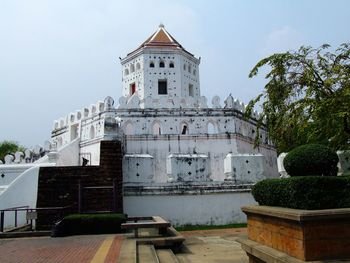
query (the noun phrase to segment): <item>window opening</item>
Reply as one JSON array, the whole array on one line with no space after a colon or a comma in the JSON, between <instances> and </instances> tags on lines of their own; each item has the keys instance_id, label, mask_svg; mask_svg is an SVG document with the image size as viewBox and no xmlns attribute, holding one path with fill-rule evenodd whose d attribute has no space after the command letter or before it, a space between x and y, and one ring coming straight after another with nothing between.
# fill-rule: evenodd
<instances>
[{"instance_id":1,"label":"window opening","mask_svg":"<svg viewBox=\"0 0 350 263\"><path fill-rule=\"evenodd\" d=\"M193 84L189 84L189 96L193 97L194 95Z\"/></svg>"},{"instance_id":2,"label":"window opening","mask_svg":"<svg viewBox=\"0 0 350 263\"><path fill-rule=\"evenodd\" d=\"M161 95L166 95L167 93L167 80L158 80L158 94Z\"/></svg>"},{"instance_id":3,"label":"window opening","mask_svg":"<svg viewBox=\"0 0 350 263\"><path fill-rule=\"evenodd\" d=\"M134 83L133 82L130 86L130 96L132 96L136 91L136 84Z\"/></svg>"},{"instance_id":4,"label":"window opening","mask_svg":"<svg viewBox=\"0 0 350 263\"><path fill-rule=\"evenodd\" d=\"M182 134L187 134L188 131L187 126L185 123L182 127L181 135Z\"/></svg>"}]
</instances>

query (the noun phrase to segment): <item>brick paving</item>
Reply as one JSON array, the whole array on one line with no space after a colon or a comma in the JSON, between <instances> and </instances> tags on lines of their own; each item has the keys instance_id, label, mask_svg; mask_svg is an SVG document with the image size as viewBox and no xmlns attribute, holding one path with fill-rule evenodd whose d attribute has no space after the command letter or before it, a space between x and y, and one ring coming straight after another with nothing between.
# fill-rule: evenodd
<instances>
[{"instance_id":1,"label":"brick paving","mask_svg":"<svg viewBox=\"0 0 350 263\"><path fill-rule=\"evenodd\" d=\"M115 237L110 249L108 253L104 263L116 263L119 256L120 251L123 238L124 237L120 235Z\"/></svg>"},{"instance_id":2,"label":"brick paving","mask_svg":"<svg viewBox=\"0 0 350 263\"><path fill-rule=\"evenodd\" d=\"M58 238L43 237L29 238L5 239L0 239L0 263L80 263L91 262L104 242L112 237L113 241L110 245L106 254L99 258L101 263L117 263L124 236L121 234L115 235L90 235L74 236ZM238 244L234 241L238 236L246 235L248 229L244 228L230 228L226 229L184 231L180 233L187 238L186 242L189 250L193 252L188 255L178 255L180 259L184 260L180 262L214 262L217 257L225 254L230 258L231 262L235 262L239 263L248 262L245 255Z\"/></svg>"},{"instance_id":3,"label":"brick paving","mask_svg":"<svg viewBox=\"0 0 350 263\"><path fill-rule=\"evenodd\" d=\"M83 236L75 236L59 238L42 237L40 238L25 238L0 240L0 263L51 263L69 263L90 262L103 242L109 235L85 235ZM113 242L104 261L105 263L116 262L119 255L120 247L123 239L122 235L115 235Z\"/></svg>"}]
</instances>

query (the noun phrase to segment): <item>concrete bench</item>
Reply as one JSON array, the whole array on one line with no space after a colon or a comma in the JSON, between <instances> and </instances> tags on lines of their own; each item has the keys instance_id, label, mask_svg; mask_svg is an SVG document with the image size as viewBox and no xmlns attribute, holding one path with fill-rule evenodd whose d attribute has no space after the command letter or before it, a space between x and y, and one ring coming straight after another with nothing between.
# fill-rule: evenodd
<instances>
[{"instance_id":1,"label":"concrete bench","mask_svg":"<svg viewBox=\"0 0 350 263\"><path fill-rule=\"evenodd\" d=\"M154 216L150 217L128 217L127 222L122 224L121 227L123 229L130 229L134 230L135 238L139 237L138 236L138 229L143 228L155 228L159 230L159 234L163 234L167 232L167 228L171 226L170 222L169 222L165 220L159 216Z\"/></svg>"}]
</instances>

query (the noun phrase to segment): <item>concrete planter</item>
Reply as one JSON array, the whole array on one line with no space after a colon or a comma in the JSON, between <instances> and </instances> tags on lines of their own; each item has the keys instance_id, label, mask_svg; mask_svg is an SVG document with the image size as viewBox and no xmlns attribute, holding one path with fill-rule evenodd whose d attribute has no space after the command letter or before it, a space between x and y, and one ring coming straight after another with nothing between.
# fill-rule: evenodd
<instances>
[{"instance_id":1,"label":"concrete planter","mask_svg":"<svg viewBox=\"0 0 350 263\"><path fill-rule=\"evenodd\" d=\"M350 259L350 208L338 209L316 210L301 210L277 207L261 206L243 206L242 211L247 215L248 225L248 239L241 239L240 242L243 248L247 253L250 259L250 263L275 262L298 262L324 260Z\"/></svg>"}]
</instances>

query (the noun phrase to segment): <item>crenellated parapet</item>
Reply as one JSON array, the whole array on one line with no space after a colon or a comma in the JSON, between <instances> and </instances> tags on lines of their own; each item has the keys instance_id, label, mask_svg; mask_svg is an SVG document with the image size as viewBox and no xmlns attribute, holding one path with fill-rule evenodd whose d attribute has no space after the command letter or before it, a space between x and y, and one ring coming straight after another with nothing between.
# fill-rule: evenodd
<instances>
[{"instance_id":1,"label":"crenellated parapet","mask_svg":"<svg viewBox=\"0 0 350 263\"><path fill-rule=\"evenodd\" d=\"M89 105L91 106L85 107L83 108L74 112L69 113L66 117L62 117L54 121L53 130L58 130L66 127L67 126L76 124L80 123L80 121L85 119L90 118L98 114L106 111L105 106L105 101L98 101L94 104Z\"/></svg>"},{"instance_id":2,"label":"crenellated parapet","mask_svg":"<svg viewBox=\"0 0 350 263\"><path fill-rule=\"evenodd\" d=\"M12 152L14 153L8 153L4 158L4 164L17 164L34 163L54 149L55 146L48 141L45 141L44 146L40 145L37 145L31 148L26 149L22 152L23 151Z\"/></svg>"},{"instance_id":3,"label":"crenellated parapet","mask_svg":"<svg viewBox=\"0 0 350 263\"><path fill-rule=\"evenodd\" d=\"M98 102L59 119L54 124L54 129L52 133L52 142L59 148L67 144L77 138L83 143L88 143L96 140L100 140L107 136L112 138L120 135L121 132L127 135L159 134L182 135L237 133L247 137L253 138L256 133L256 120L260 117L260 113L253 111L250 119L246 119L244 116L246 105L241 101L234 98L231 94L223 101L223 105L219 96L214 96L211 101L211 105L208 105L208 99L204 96L196 98L190 97L183 98L177 97L172 97L154 98L148 97L142 100L136 93L128 98L123 96L119 98L119 104L115 106L114 101L111 97L106 97L104 101L98 101ZM261 140L267 143L267 137L264 131L260 131ZM153 107L144 108L145 105L153 105Z\"/></svg>"},{"instance_id":4,"label":"crenellated parapet","mask_svg":"<svg viewBox=\"0 0 350 263\"><path fill-rule=\"evenodd\" d=\"M211 105L208 105L208 100L204 95L198 98L188 97L183 98L177 97L169 97L157 98L147 97L144 99L140 99L136 93L129 98L123 96L119 98L119 104L116 108L121 110L126 109L140 110L149 109L165 110L168 109L213 109L217 110L221 109L228 110L234 110L243 114L245 112L246 106L243 102L238 99L233 98L231 94L225 99L223 104L221 104L221 100L219 96L214 96L211 101ZM258 119L262 114L255 110L253 110L251 116L254 119Z\"/></svg>"},{"instance_id":5,"label":"crenellated parapet","mask_svg":"<svg viewBox=\"0 0 350 263\"><path fill-rule=\"evenodd\" d=\"M74 112L69 113L68 115L55 120L51 136L51 142L59 149L78 138L81 143L88 143L105 138L111 138L118 136L117 127L118 129L118 124L116 120L116 115L113 98L109 96L102 101L100 100L95 103Z\"/></svg>"}]
</instances>

